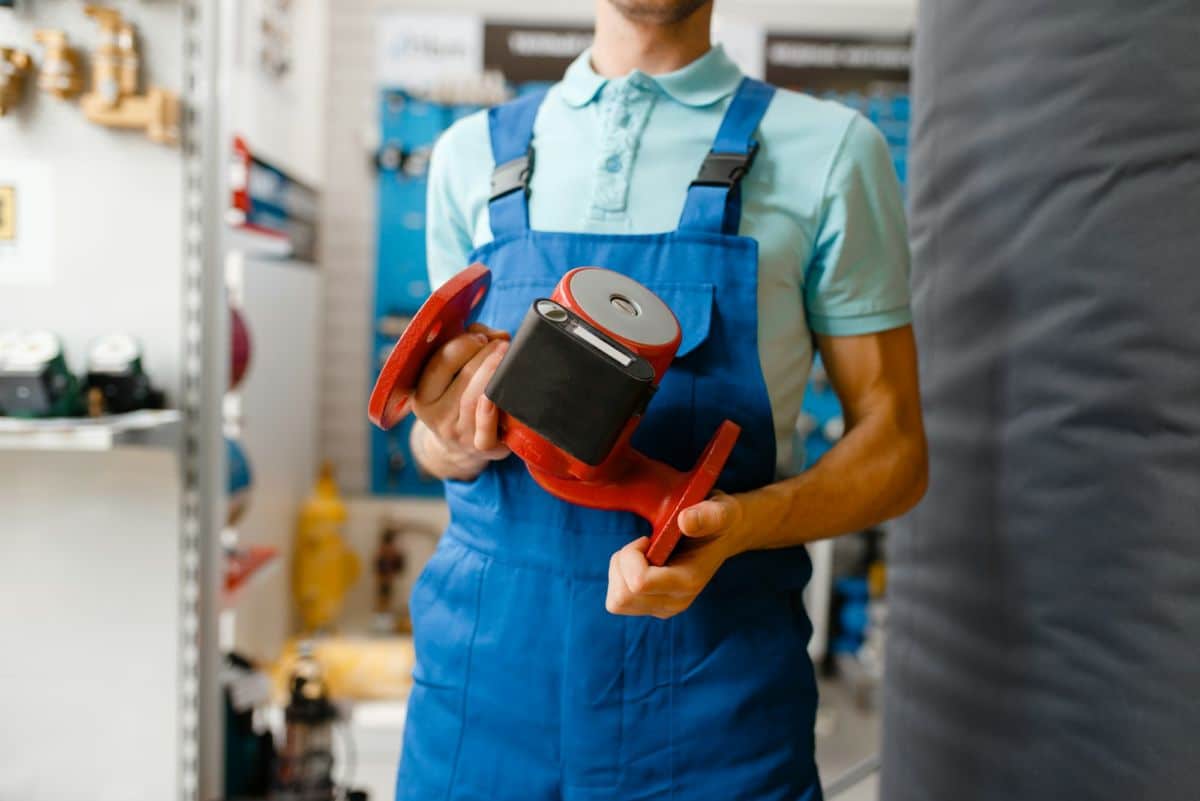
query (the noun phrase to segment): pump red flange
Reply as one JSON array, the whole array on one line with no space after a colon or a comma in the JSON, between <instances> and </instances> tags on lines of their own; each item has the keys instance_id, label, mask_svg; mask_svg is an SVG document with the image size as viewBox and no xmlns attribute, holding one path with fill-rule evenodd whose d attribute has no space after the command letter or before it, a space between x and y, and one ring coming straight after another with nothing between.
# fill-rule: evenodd
<instances>
[{"instance_id":1,"label":"pump red flange","mask_svg":"<svg viewBox=\"0 0 1200 801\"><path fill-rule=\"evenodd\" d=\"M690 472L682 472L630 449L612 479L588 481L562 478L540 470L527 462L527 467L537 483L557 498L585 507L632 512L652 522L653 528L646 556L650 564L663 566L682 537L677 518L683 510L704 500L709 496L740 434L740 426L726 419L721 425Z\"/></svg>"},{"instance_id":2,"label":"pump red flange","mask_svg":"<svg viewBox=\"0 0 1200 801\"><path fill-rule=\"evenodd\" d=\"M563 277L551 298L536 299L486 391L501 411L500 438L526 465L536 482L557 498L586 507L633 512L654 526L646 558L654 565L664 565L680 538L679 512L707 498L740 436L740 427L728 419L721 424L691 471L682 472L638 452L629 441L683 338L676 318L667 306L642 285L619 273L592 267L572 270ZM378 427L390 429L409 411L411 394L428 359L441 345L463 332L472 312L485 295L491 276L485 266L474 264L437 289L409 324L382 369L370 400L369 416Z\"/></svg>"},{"instance_id":3,"label":"pump red flange","mask_svg":"<svg viewBox=\"0 0 1200 801\"><path fill-rule=\"evenodd\" d=\"M474 264L460 272L432 293L409 323L384 364L369 399L368 416L373 423L384 430L391 429L407 415L411 407L411 395L429 358L448 341L463 333L470 315L482 300L490 285L491 273L483 264Z\"/></svg>"}]
</instances>

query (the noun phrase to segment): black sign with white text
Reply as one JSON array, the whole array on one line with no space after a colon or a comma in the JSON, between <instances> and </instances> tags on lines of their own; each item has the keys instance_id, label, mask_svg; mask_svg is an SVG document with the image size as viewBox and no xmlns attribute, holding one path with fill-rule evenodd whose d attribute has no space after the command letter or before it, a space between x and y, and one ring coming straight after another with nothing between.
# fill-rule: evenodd
<instances>
[{"instance_id":1,"label":"black sign with white text","mask_svg":"<svg viewBox=\"0 0 1200 801\"><path fill-rule=\"evenodd\" d=\"M856 91L863 92L882 85L901 85L909 83L912 49L910 40L839 39L827 37L768 34L766 51L766 80L778 86L806 90L849 92Z\"/></svg>"},{"instance_id":2,"label":"black sign with white text","mask_svg":"<svg viewBox=\"0 0 1200 801\"><path fill-rule=\"evenodd\" d=\"M484 67L489 70L499 70L511 83L538 82L551 82L560 80L568 65L591 44L593 34L590 26L557 26L486 23L484 31Z\"/></svg>"}]
</instances>

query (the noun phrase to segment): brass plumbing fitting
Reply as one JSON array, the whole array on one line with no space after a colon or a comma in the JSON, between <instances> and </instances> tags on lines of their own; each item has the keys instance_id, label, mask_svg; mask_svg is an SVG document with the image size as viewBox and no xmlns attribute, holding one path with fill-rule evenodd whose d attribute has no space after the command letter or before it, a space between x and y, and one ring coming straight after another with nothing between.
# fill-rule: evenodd
<instances>
[{"instance_id":1,"label":"brass plumbing fitting","mask_svg":"<svg viewBox=\"0 0 1200 801\"><path fill-rule=\"evenodd\" d=\"M50 29L39 29L34 32L34 38L45 50L38 76L38 88L44 92L65 100L75 97L83 90L82 60L78 50L70 46L65 31Z\"/></svg>"},{"instance_id":2,"label":"brass plumbing fitting","mask_svg":"<svg viewBox=\"0 0 1200 801\"><path fill-rule=\"evenodd\" d=\"M178 140L179 102L175 94L153 86L144 95L138 95L140 61L135 30L116 9L88 4L84 10L86 15L94 19L100 27L100 39L92 58L92 88L81 99L81 106L86 116L95 123L111 127L144 130L152 141L174 145Z\"/></svg>"},{"instance_id":3,"label":"brass plumbing fitting","mask_svg":"<svg viewBox=\"0 0 1200 801\"><path fill-rule=\"evenodd\" d=\"M29 70L32 64L30 56L24 51L8 47L0 47L0 116L4 116L8 111L19 103L22 97L25 75Z\"/></svg>"}]
</instances>

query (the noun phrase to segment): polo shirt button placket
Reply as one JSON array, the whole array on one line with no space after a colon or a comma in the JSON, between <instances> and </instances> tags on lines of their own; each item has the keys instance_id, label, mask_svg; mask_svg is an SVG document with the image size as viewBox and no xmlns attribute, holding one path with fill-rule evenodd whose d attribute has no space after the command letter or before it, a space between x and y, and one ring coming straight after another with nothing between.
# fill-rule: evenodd
<instances>
[{"instance_id":1,"label":"polo shirt button placket","mask_svg":"<svg viewBox=\"0 0 1200 801\"><path fill-rule=\"evenodd\" d=\"M626 210L633 155L650 109L655 99L654 94L641 76L633 75L623 83L611 85L611 90L600 97L601 137L601 151L599 155L591 214L593 219L613 220L622 217Z\"/></svg>"}]
</instances>

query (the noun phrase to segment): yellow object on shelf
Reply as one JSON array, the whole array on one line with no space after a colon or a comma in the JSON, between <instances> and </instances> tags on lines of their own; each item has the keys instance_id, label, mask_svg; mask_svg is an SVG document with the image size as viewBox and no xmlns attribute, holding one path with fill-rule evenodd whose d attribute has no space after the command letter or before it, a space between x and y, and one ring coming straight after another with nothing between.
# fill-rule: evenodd
<instances>
[{"instance_id":1,"label":"yellow object on shelf","mask_svg":"<svg viewBox=\"0 0 1200 801\"><path fill-rule=\"evenodd\" d=\"M330 630L341 612L346 593L362 572L360 560L347 544L341 532L348 514L340 496L331 465L326 462L312 494L301 509L293 558L293 592L303 631L309 633Z\"/></svg>"},{"instance_id":2,"label":"yellow object on shelf","mask_svg":"<svg viewBox=\"0 0 1200 801\"><path fill-rule=\"evenodd\" d=\"M870 565L868 569L868 585L870 597L874 599L880 599L886 594L887 580L887 574L886 563L881 560L877 560Z\"/></svg>"},{"instance_id":3,"label":"yellow object on shelf","mask_svg":"<svg viewBox=\"0 0 1200 801\"><path fill-rule=\"evenodd\" d=\"M366 701L404 699L411 689L414 652L411 637L402 636L385 638L332 637L289 641L271 672L277 699L286 699L293 670L302 657L299 645L304 644L306 653L319 665L329 694L333 699Z\"/></svg>"}]
</instances>

